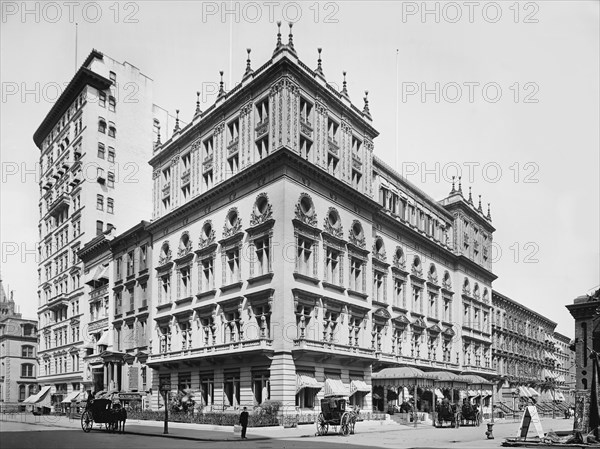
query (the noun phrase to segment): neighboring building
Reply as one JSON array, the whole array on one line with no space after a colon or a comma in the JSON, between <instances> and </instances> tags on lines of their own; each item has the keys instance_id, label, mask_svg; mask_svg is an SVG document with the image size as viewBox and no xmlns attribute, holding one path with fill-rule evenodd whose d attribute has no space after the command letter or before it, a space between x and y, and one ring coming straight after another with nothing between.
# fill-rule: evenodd
<instances>
[{"instance_id":1,"label":"neighboring building","mask_svg":"<svg viewBox=\"0 0 600 449\"><path fill-rule=\"evenodd\" d=\"M488 213L454 187L446 199L436 202L373 156L373 140L379 133L373 128L366 95L362 110L350 102L346 84L340 92L327 83L319 61L315 71L299 60L291 40L282 44L280 34L272 58L254 72L249 61L241 83L226 94L222 85L216 103L203 112L198 109L190 125L182 128L176 123L172 139L157 143L151 162L153 170L153 222L147 227L154 237L151 315L154 319L152 345L147 364L154 369L152 407L163 405L158 386L169 383L174 390L197 391L203 405L215 409L257 405L267 399L282 401L286 413L297 408L309 412L319 409L319 399L330 394L347 394L352 404L371 409L371 370L403 365L493 376L491 338L492 280L490 247L494 230Z\"/></svg>"},{"instance_id":2,"label":"neighboring building","mask_svg":"<svg viewBox=\"0 0 600 449\"><path fill-rule=\"evenodd\" d=\"M83 362L84 378L84 389L94 392L102 391L119 392L126 401L137 400L145 402L145 396L151 386L152 376L145 363L148 356L150 333L148 325L151 311L148 305L152 287L150 282L152 247L151 234L145 229L150 223L143 221L116 237L113 232L100 235L88 242L79 253L83 265L85 282L89 287L84 294L89 303L89 314L86 341L86 355Z\"/></svg>"},{"instance_id":3,"label":"neighboring building","mask_svg":"<svg viewBox=\"0 0 600 449\"><path fill-rule=\"evenodd\" d=\"M554 332L554 338L556 342L556 348L555 355L557 359L557 363L555 369L556 379L560 393L565 399L570 404L574 403L574 392L576 381L576 368L575 351L570 348L573 343L573 340L566 336L558 332Z\"/></svg>"},{"instance_id":4,"label":"neighboring building","mask_svg":"<svg viewBox=\"0 0 600 449\"><path fill-rule=\"evenodd\" d=\"M594 351L597 356L600 351L600 288L589 295L583 295L576 298L573 303L566 306L575 320L575 336L576 370L575 395L576 396L575 429L584 432L589 431L589 416L584 416L584 410L590 407L584 408L583 403L590 400L591 395L593 368L594 362L590 356Z\"/></svg>"},{"instance_id":5,"label":"neighboring building","mask_svg":"<svg viewBox=\"0 0 600 449\"><path fill-rule=\"evenodd\" d=\"M83 387L84 375L81 359L86 356L84 341L87 325L87 305L82 282L82 265L77 253L87 241L113 227L125 229L149 214L151 201L145 190L143 180L151 177L147 163L161 126L165 131L173 125L166 112L152 104L152 81L129 63L121 63L93 50L53 106L34 134L34 141L40 152L40 179L39 226L38 313L41 333L39 355L41 370L38 377L40 384L51 387L54 403L58 404Z\"/></svg>"},{"instance_id":6,"label":"neighboring building","mask_svg":"<svg viewBox=\"0 0 600 449\"><path fill-rule=\"evenodd\" d=\"M6 294L0 278L0 399L2 411L16 411L21 403L26 399L37 392L38 385L37 378L38 373L37 350L37 321L29 319L22 318L21 314L16 312L12 291L9 298Z\"/></svg>"},{"instance_id":7,"label":"neighboring building","mask_svg":"<svg viewBox=\"0 0 600 449\"><path fill-rule=\"evenodd\" d=\"M494 353L494 368L498 375L505 378L498 399L512 407L514 399L533 397L537 400L541 393L534 388L531 392L527 387L538 384L546 380L556 378L554 371L558 360L555 354L554 333L556 323L516 301L494 290L492 294L493 311L492 326Z\"/></svg>"}]
</instances>

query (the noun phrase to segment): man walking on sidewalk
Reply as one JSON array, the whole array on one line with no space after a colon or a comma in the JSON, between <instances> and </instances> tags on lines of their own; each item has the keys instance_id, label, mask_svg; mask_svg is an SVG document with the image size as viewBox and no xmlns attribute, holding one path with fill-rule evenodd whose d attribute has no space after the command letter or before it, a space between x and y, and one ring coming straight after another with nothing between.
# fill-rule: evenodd
<instances>
[{"instance_id":1,"label":"man walking on sidewalk","mask_svg":"<svg viewBox=\"0 0 600 449\"><path fill-rule=\"evenodd\" d=\"M246 436L246 431L248 424L249 414L246 407L244 407L242 413L240 414L239 423L242 427L241 434L241 438L243 439L247 439Z\"/></svg>"}]
</instances>

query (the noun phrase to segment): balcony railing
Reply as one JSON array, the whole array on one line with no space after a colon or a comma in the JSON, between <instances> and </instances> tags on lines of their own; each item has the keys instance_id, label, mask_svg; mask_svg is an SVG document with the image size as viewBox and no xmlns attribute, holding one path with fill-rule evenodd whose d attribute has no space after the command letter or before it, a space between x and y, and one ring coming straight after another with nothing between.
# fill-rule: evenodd
<instances>
[{"instance_id":1,"label":"balcony railing","mask_svg":"<svg viewBox=\"0 0 600 449\"><path fill-rule=\"evenodd\" d=\"M356 356L361 356L370 358L374 357L375 353L374 349L369 349L356 346L352 346L326 341L318 341L302 338L294 339L294 350L313 350L318 351L331 352L342 355L347 354L352 354Z\"/></svg>"},{"instance_id":2,"label":"balcony railing","mask_svg":"<svg viewBox=\"0 0 600 449\"><path fill-rule=\"evenodd\" d=\"M90 292L90 301L93 301L104 297L108 292L108 287L109 286L105 285L95 289Z\"/></svg>"},{"instance_id":3,"label":"balcony railing","mask_svg":"<svg viewBox=\"0 0 600 449\"><path fill-rule=\"evenodd\" d=\"M92 333L97 331L108 327L108 317L102 317L104 318L99 318L90 322L88 326L88 333Z\"/></svg>"},{"instance_id":4,"label":"balcony railing","mask_svg":"<svg viewBox=\"0 0 600 449\"><path fill-rule=\"evenodd\" d=\"M181 175L181 185L184 186L190 183L190 169L187 169L183 171Z\"/></svg>"},{"instance_id":5,"label":"balcony railing","mask_svg":"<svg viewBox=\"0 0 600 449\"><path fill-rule=\"evenodd\" d=\"M228 154L230 155L235 153L238 151L239 143L239 137L237 137L231 141L227 146Z\"/></svg>"},{"instance_id":6,"label":"balcony railing","mask_svg":"<svg viewBox=\"0 0 600 449\"><path fill-rule=\"evenodd\" d=\"M213 166L213 158L214 160L212 153L204 158L203 165L203 172L206 172L212 170Z\"/></svg>"},{"instance_id":7,"label":"balcony railing","mask_svg":"<svg viewBox=\"0 0 600 449\"><path fill-rule=\"evenodd\" d=\"M228 343L204 346L204 347L165 352L151 355L151 361L156 362L184 358L211 356L219 355L221 354L226 355L230 353L235 353L260 350L272 350L272 339L261 338L260 339L244 340Z\"/></svg>"},{"instance_id":8,"label":"balcony railing","mask_svg":"<svg viewBox=\"0 0 600 449\"><path fill-rule=\"evenodd\" d=\"M308 137L312 138L312 134L313 130L312 124L306 119L302 118L300 120L300 129L301 133Z\"/></svg>"},{"instance_id":9,"label":"balcony railing","mask_svg":"<svg viewBox=\"0 0 600 449\"><path fill-rule=\"evenodd\" d=\"M336 156L338 156L339 150L339 146L335 138L329 137L328 142L328 148L329 152Z\"/></svg>"},{"instance_id":10,"label":"balcony railing","mask_svg":"<svg viewBox=\"0 0 600 449\"><path fill-rule=\"evenodd\" d=\"M256 135L256 139L268 132L268 128L269 122L268 117L265 117L262 121L257 124L255 128Z\"/></svg>"}]
</instances>

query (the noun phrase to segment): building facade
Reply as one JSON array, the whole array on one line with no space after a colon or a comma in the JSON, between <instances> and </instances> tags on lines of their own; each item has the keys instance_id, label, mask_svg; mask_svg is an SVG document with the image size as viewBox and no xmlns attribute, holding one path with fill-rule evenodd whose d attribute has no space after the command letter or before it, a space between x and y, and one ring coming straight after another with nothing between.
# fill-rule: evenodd
<instances>
[{"instance_id":1,"label":"building facade","mask_svg":"<svg viewBox=\"0 0 600 449\"><path fill-rule=\"evenodd\" d=\"M555 372L558 360L554 353L556 349L553 335L556 323L516 301L494 290L492 295L493 315L494 367L498 374L504 378L498 400L512 405L516 395L517 401L521 398L533 397L539 400L540 393L536 388L543 381L554 379L558 376ZM537 395L528 391L527 387L532 387ZM524 390L518 387L526 387Z\"/></svg>"},{"instance_id":2,"label":"building facade","mask_svg":"<svg viewBox=\"0 0 600 449\"><path fill-rule=\"evenodd\" d=\"M319 60L315 71L299 60L290 35L287 45L279 37L272 58L254 72L249 59L241 83L226 94L222 86L216 103L203 112L198 108L190 124L182 128L176 123L172 138L157 145L150 163L153 169L153 220L147 229L154 235L152 301L154 326L148 365L154 370L152 407L163 406L158 393L161 385L171 385L172 390L194 391L203 406L218 410L257 405L268 399L282 401L285 410L318 410L319 399L330 394L347 394L352 404L371 409L371 372L387 366L410 365L430 369L493 375L491 327L492 311L492 280L490 249L494 231L490 217L454 184L448 197L438 203L373 156L373 140L379 135L373 127L366 95L362 109L350 103L346 83L340 92L327 83Z\"/></svg>"},{"instance_id":3,"label":"building facade","mask_svg":"<svg viewBox=\"0 0 600 449\"><path fill-rule=\"evenodd\" d=\"M574 403L574 392L576 381L576 354L572 347L574 341L567 336L555 331L554 334L554 339L556 343L556 348L555 355L557 359L556 367L556 378L558 386L558 390L568 403Z\"/></svg>"},{"instance_id":4,"label":"building facade","mask_svg":"<svg viewBox=\"0 0 600 449\"><path fill-rule=\"evenodd\" d=\"M24 400L38 391L38 383L37 340L38 336L37 329L37 321L23 318L21 314L16 311L12 291L8 297L0 279L0 402L3 411L17 411L19 406Z\"/></svg>"},{"instance_id":5,"label":"building facade","mask_svg":"<svg viewBox=\"0 0 600 449\"><path fill-rule=\"evenodd\" d=\"M574 299L573 303L566 306L575 321L575 343L574 343L576 366L575 393L575 417L574 430L585 432L592 430L589 425L590 413L589 405L591 398L593 377L594 373L593 364L597 363L598 353L600 353L600 288L590 294L580 296ZM600 398L596 389L597 399ZM596 372L597 380L600 375Z\"/></svg>"},{"instance_id":6,"label":"building facade","mask_svg":"<svg viewBox=\"0 0 600 449\"><path fill-rule=\"evenodd\" d=\"M144 194L141 180L151 177L147 162L151 154L152 143L160 131L160 126L169 127L171 119L166 112L152 104L152 81L131 64L118 62L95 50L89 55L35 132L34 141L40 152L39 250L38 289L38 314L41 333L39 351L40 366L39 381L43 386L50 386L56 402L84 386L83 364L79 363L86 355L84 328L88 327L87 300L84 296L82 263L77 254L85 242L113 227L124 229L137 222L151 210L151 200Z\"/></svg>"}]
</instances>

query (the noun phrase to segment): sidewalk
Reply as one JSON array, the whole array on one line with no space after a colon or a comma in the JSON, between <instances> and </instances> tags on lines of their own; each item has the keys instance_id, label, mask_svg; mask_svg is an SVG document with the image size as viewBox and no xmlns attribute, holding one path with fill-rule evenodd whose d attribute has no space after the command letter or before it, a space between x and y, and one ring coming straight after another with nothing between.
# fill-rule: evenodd
<instances>
[{"instance_id":1,"label":"sidewalk","mask_svg":"<svg viewBox=\"0 0 600 449\"><path fill-rule=\"evenodd\" d=\"M164 434L164 421L127 420L125 432L129 434L200 441L238 441L241 437L234 435L232 426L220 426L204 424L196 424L168 422L168 434ZM307 424L292 428L283 428L283 426L261 427L248 427L247 436L249 440L265 440L270 439L303 438L315 436L316 430L315 424ZM35 416L30 413L0 415L0 422L7 421L26 423L31 424L82 430L80 420L62 416L45 415L41 416ZM384 421L367 421L357 422L356 427L357 432L366 433L396 431L406 428L390 420ZM97 424L92 431L104 431L104 428L100 429ZM333 428L328 434L332 434Z\"/></svg>"},{"instance_id":2,"label":"sidewalk","mask_svg":"<svg viewBox=\"0 0 600 449\"><path fill-rule=\"evenodd\" d=\"M356 434L352 438L355 443L372 443L373 433L382 434L402 432L402 439L406 442L414 440L422 444L426 442L443 442L449 447L455 447L448 438L462 440L455 442L460 446L470 442L478 447L488 447L497 446L499 440L508 436L515 436L520 422L510 419L496 422L494 429L497 440L482 440L486 427L484 422L480 427L463 427L459 433L453 429L442 429L432 432L432 426L421 425L416 428L399 424L391 420L381 421L364 421L356 423ZM126 434L208 442L240 441L240 436L234 435L232 426L222 426L169 422L169 434L163 434L163 422L155 421L127 420L125 430ZM292 428L285 428L281 426L248 428L248 440L297 439L316 437L316 424L307 424ZM80 420L61 416L35 416L30 413L8 414L0 415L0 422L9 421L54 427L66 428L82 432ZM556 430L567 430L572 428L572 420L550 419L542 418L543 431ZM319 438L336 437L334 429L330 428L328 436ZM95 425L93 432L105 432ZM393 434L385 440L397 441Z\"/></svg>"}]
</instances>

